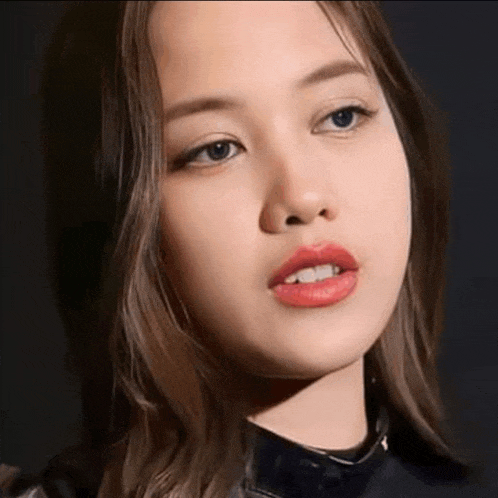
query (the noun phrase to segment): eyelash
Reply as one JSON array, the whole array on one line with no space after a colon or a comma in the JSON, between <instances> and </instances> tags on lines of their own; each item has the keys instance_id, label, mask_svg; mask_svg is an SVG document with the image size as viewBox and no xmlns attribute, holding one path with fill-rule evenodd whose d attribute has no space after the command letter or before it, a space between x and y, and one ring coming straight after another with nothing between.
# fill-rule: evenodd
<instances>
[{"instance_id":1,"label":"eyelash","mask_svg":"<svg viewBox=\"0 0 498 498\"><path fill-rule=\"evenodd\" d=\"M193 166L189 166L198 155L216 144L232 144L237 146L240 148L244 148L239 144L232 140L217 140L212 142L207 143L186 151L182 153L172 161L173 169L176 170L186 167L196 168ZM338 133L347 133L354 130L359 126L358 121L361 117L370 118L376 113L362 106L354 105L341 108L326 115L320 122L320 124L324 122L329 118L341 112L348 111L353 112L356 116L356 121L353 116L354 123L353 127L344 131ZM216 166L227 160L235 156L229 156L218 161L214 160L212 164L201 166L200 168Z\"/></svg>"}]
</instances>

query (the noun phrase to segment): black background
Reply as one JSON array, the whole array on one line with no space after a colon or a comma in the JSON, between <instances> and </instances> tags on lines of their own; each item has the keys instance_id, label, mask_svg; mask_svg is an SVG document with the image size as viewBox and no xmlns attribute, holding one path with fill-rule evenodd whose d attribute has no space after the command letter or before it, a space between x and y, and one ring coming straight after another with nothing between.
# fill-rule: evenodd
<instances>
[{"instance_id":1,"label":"black background","mask_svg":"<svg viewBox=\"0 0 498 498\"><path fill-rule=\"evenodd\" d=\"M446 329L442 341L440 367L444 390L454 423L465 445L489 461L493 470L498 467L498 238L497 231L498 123L498 2L426 2L383 2L398 45L408 63L422 79L428 92L450 117L453 168L452 235L448 280ZM67 349L63 328L48 281L47 249L44 240L45 207L43 193L43 162L38 140L38 128L41 116L39 89L42 55L66 2L39 2L0 2L3 71L1 81L1 266L1 462L19 466L28 472L40 470L48 460L66 446L77 442L81 423L81 406L76 378L67 368Z\"/></svg>"}]
</instances>

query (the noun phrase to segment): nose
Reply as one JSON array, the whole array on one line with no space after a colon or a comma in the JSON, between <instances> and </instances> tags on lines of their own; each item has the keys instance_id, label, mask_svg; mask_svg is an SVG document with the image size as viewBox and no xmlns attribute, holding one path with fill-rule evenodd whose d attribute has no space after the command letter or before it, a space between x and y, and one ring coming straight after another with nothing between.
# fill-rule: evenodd
<instances>
[{"instance_id":1,"label":"nose","mask_svg":"<svg viewBox=\"0 0 498 498\"><path fill-rule=\"evenodd\" d=\"M268 233L278 233L285 232L291 229L293 225L303 225L312 224L318 217L330 221L338 214L332 205L332 193L330 187L330 182L326 171L331 168L320 164L315 157L312 165L295 155L292 160L289 154L286 159L273 160L274 168L269 169L275 173L269 184L268 192L261 215L260 221L261 229Z\"/></svg>"}]
</instances>

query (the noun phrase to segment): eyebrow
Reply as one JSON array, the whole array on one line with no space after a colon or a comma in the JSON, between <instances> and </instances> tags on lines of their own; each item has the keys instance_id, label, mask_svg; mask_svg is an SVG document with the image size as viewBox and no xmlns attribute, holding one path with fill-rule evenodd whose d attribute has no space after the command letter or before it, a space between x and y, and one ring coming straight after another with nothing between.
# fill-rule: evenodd
<instances>
[{"instance_id":1,"label":"eyebrow","mask_svg":"<svg viewBox=\"0 0 498 498\"><path fill-rule=\"evenodd\" d=\"M167 123L173 120L197 113L216 110L230 110L239 109L244 106L241 101L232 98L208 97L201 97L192 100L178 103L165 110L164 115L164 122ZM332 79L342 76L352 74L361 74L368 77L368 73L366 69L355 62L344 60L329 63L317 69L302 79L298 81L295 87L298 90L302 90L307 87Z\"/></svg>"},{"instance_id":2,"label":"eyebrow","mask_svg":"<svg viewBox=\"0 0 498 498\"><path fill-rule=\"evenodd\" d=\"M368 71L364 68L355 62L346 60L340 60L324 65L311 73L297 83L296 88L300 90L306 87L320 83L327 80L350 74L361 74L368 77Z\"/></svg>"}]
</instances>

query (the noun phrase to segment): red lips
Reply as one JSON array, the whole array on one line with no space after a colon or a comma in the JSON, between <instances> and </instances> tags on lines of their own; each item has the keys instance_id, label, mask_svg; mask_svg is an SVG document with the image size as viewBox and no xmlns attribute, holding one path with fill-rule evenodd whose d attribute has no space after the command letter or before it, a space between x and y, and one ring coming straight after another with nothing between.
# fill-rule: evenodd
<instances>
[{"instance_id":1,"label":"red lips","mask_svg":"<svg viewBox=\"0 0 498 498\"><path fill-rule=\"evenodd\" d=\"M358 270L358 264L352 255L346 250L340 246L335 244L322 244L319 246L305 246L298 248L294 254L274 273L269 282L269 288L272 288L279 284L284 284L285 278L294 273L304 268L327 264L334 264L344 270L354 271Z\"/></svg>"}]
</instances>

